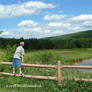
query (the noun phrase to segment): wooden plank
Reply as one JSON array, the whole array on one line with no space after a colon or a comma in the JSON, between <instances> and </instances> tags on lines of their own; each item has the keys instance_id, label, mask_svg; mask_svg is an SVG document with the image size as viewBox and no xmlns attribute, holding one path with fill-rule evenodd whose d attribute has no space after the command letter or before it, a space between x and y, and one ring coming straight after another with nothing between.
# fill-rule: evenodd
<instances>
[{"instance_id":1,"label":"wooden plank","mask_svg":"<svg viewBox=\"0 0 92 92\"><path fill-rule=\"evenodd\" d=\"M68 65L62 65L62 68L67 68L74 69L72 68L77 69L92 69L92 66L80 66Z\"/></svg>"},{"instance_id":2,"label":"wooden plank","mask_svg":"<svg viewBox=\"0 0 92 92\"><path fill-rule=\"evenodd\" d=\"M30 75L23 75L23 77L28 78L40 79L51 80L56 80L57 82L57 77L47 76L42 76ZM10 73L0 72L1 75L12 76L14 76ZM20 75L18 74L16 74L16 77L20 77Z\"/></svg>"},{"instance_id":3,"label":"wooden plank","mask_svg":"<svg viewBox=\"0 0 92 92\"><path fill-rule=\"evenodd\" d=\"M57 65L45 65L33 64L28 64L22 63L22 66L29 67L35 67L48 68L57 68ZM92 69L92 66L81 66L77 65L79 66L71 65L62 65L62 68L68 68L72 69L70 68L81 69ZM5 65L12 65L12 62L0 62L0 64Z\"/></svg>"},{"instance_id":4,"label":"wooden plank","mask_svg":"<svg viewBox=\"0 0 92 92\"><path fill-rule=\"evenodd\" d=\"M58 61L57 66L57 71L58 75L57 80L58 78L58 84L61 84L62 77L61 76L61 63L62 62Z\"/></svg>"},{"instance_id":5,"label":"wooden plank","mask_svg":"<svg viewBox=\"0 0 92 92\"><path fill-rule=\"evenodd\" d=\"M22 66L29 67L34 67L47 68L57 68L57 65L45 65L33 64L28 64L22 63ZM12 65L12 62L0 62L0 64L5 65Z\"/></svg>"}]
</instances>

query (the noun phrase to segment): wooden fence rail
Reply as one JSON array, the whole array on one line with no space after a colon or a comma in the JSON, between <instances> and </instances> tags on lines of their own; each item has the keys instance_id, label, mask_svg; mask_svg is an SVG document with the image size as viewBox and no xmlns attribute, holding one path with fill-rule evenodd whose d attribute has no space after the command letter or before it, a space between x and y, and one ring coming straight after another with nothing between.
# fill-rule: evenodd
<instances>
[{"instance_id":1,"label":"wooden fence rail","mask_svg":"<svg viewBox=\"0 0 92 92\"><path fill-rule=\"evenodd\" d=\"M61 65L61 62L59 61L58 60L57 65L46 65L32 64L28 64L22 63L22 66L29 67L34 67L47 68L52 68L57 69L57 77L47 76L43 76L29 75L25 75L22 77L29 78L42 79L50 80L54 80L58 81L58 84L61 84L62 80L69 80L80 81L89 82L87 81L92 82L92 79L85 79L81 78L83 79L78 78L74 78L74 79L62 77L61 73L63 68L74 69L92 69L92 66L81 66L67 65ZM12 65L12 62L0 62L0 65ZM10 73L0 72L1 75L14 76ZM19 77L18 73L16 76Z\"/></svg>"},{"instance_id":2,"label":"wooden fence rail","mask_svg":"<svg viewBox=\"0 0 92 92\"><path fill-rule=\"evenodd\" d=\"M22 63L22 66L29 67L34 67L47 68L57 68L57 65L45 65L33 64L28 64ZM0 62L0 64L5 65L12 65L12 63L10 62Z\"/></svg>"}]
</instances>

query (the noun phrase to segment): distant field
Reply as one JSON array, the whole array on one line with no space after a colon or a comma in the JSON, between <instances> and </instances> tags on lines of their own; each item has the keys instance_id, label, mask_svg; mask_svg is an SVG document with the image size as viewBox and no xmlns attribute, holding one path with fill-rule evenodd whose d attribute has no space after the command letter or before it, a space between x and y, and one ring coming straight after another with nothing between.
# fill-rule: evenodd
<instances>
[{"instance_id":1,"label":"distant field","mask_svg":"<svg viewBox=\"0 0 92 92\"><path fill-rule=\"evenodd\" d=\"M84 83L86 82L81 82L67 81L63 81L61 85L58 85L56 81L46 80L28 79L24 78L12 77L4 76L0 75L0 92L1 92L2 89L2 92L8 91L6 92L31 92L29 91L34 92L91 92L92 88L92 83L90 82ZM43 64L57 64L57 61L60 60L62 64L72 64L76 62L78 62L82 60L92 58L92 49L90 48L86 48L88 49L65 49L49 50L27 51L26 50L24 59L25 63ZM26 74L36 75L51 76L57 76L57 71L54 69L38 68L34 68L28 67L30 68L24 67L22 67L23 73ZM75 77L82 78L92 78L92 71L86 72L78 72L74 70L69 70L65 69L63 70L62 71L62 76L66 77L75 78ZM6 65L0 65L0 71L3 72L12 72L11 67ZM0 50L0 61L7 61L6 56L6 50ZM25 87L27 88L22 87L18 87L10 88L6 86L15 85L13 84L22 85L20 86L27 85L32 86L36 85L40 85L42 87ZM18 74L18 71L17 72Z\"/></svg>"},{"instance_id":2,"label":"distant field","mask_svg":"<svg viewBox=\"0 0 92 92\"><path fill-rule=\"evenodd\" d=\"M39 50L25 51L25 55L24 59L25 63L34 63L35 64L36 63L41 64L39 63L44 64L57 64L57 61L60 60L61 60L61 63L64 64L72 64L76 62L80 62L79 61L87 59L92 58L92 48L86 48L84 49L62 49L48 50ZM0 61L7 61L7 58L6 55L7 57L6 50L1 50L0 48ZM12 59L11 60L12 62Z\"/></svg>"}]
</instances>

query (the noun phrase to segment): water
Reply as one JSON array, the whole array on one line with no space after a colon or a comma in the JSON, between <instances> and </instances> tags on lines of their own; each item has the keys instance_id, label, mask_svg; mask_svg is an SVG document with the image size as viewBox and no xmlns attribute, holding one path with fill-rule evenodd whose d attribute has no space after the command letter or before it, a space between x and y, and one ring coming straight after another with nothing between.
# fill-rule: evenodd
<instances>
[{"instance_id":1,"label":"water","mask_svg":"<svg viewBox=\"0 0 92 92\"><path fill-rule=\"evenodd\" d=\"M92 66L92 59L88 59L90 60L85 60L81 62L76 63L73 65L83 65L88 66Z\"/></svg>"},{"instance_id":2,"label":"water","mask_svg":"<svg viewBox=\"0 0 92 92\"><path fill-rule=\"evenodd\" d=\"M87 59L89 60L84 60L81 62L79 62L72 65L80 66L78 65L85 66L83 65L88 66L92 66L92 59ZM75 69L73 70L84 71L90 71L91 70L92 72L92 69Z\"/></svg>"}]
</instances>

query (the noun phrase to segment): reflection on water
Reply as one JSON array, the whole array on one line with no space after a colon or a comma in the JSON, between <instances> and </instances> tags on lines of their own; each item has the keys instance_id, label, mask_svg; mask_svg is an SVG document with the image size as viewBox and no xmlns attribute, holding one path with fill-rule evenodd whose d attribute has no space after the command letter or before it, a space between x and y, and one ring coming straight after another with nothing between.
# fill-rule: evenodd
<instances>
[{"instance_id":1,"label":"reflection on water","mask_svg":"<svg viewBox=\"0 0 92 92\"><path fill-rule=\"evenodd\" d=\"M85 60L81 62L73 64L73 65L80 66L78 65L84 66L82 65L88 66L92 66L92 59L88 59L90 60ZM88 71L92 70L92 69L75 69L73 70L84 71Z\"/></svg>"}]
</instances>

